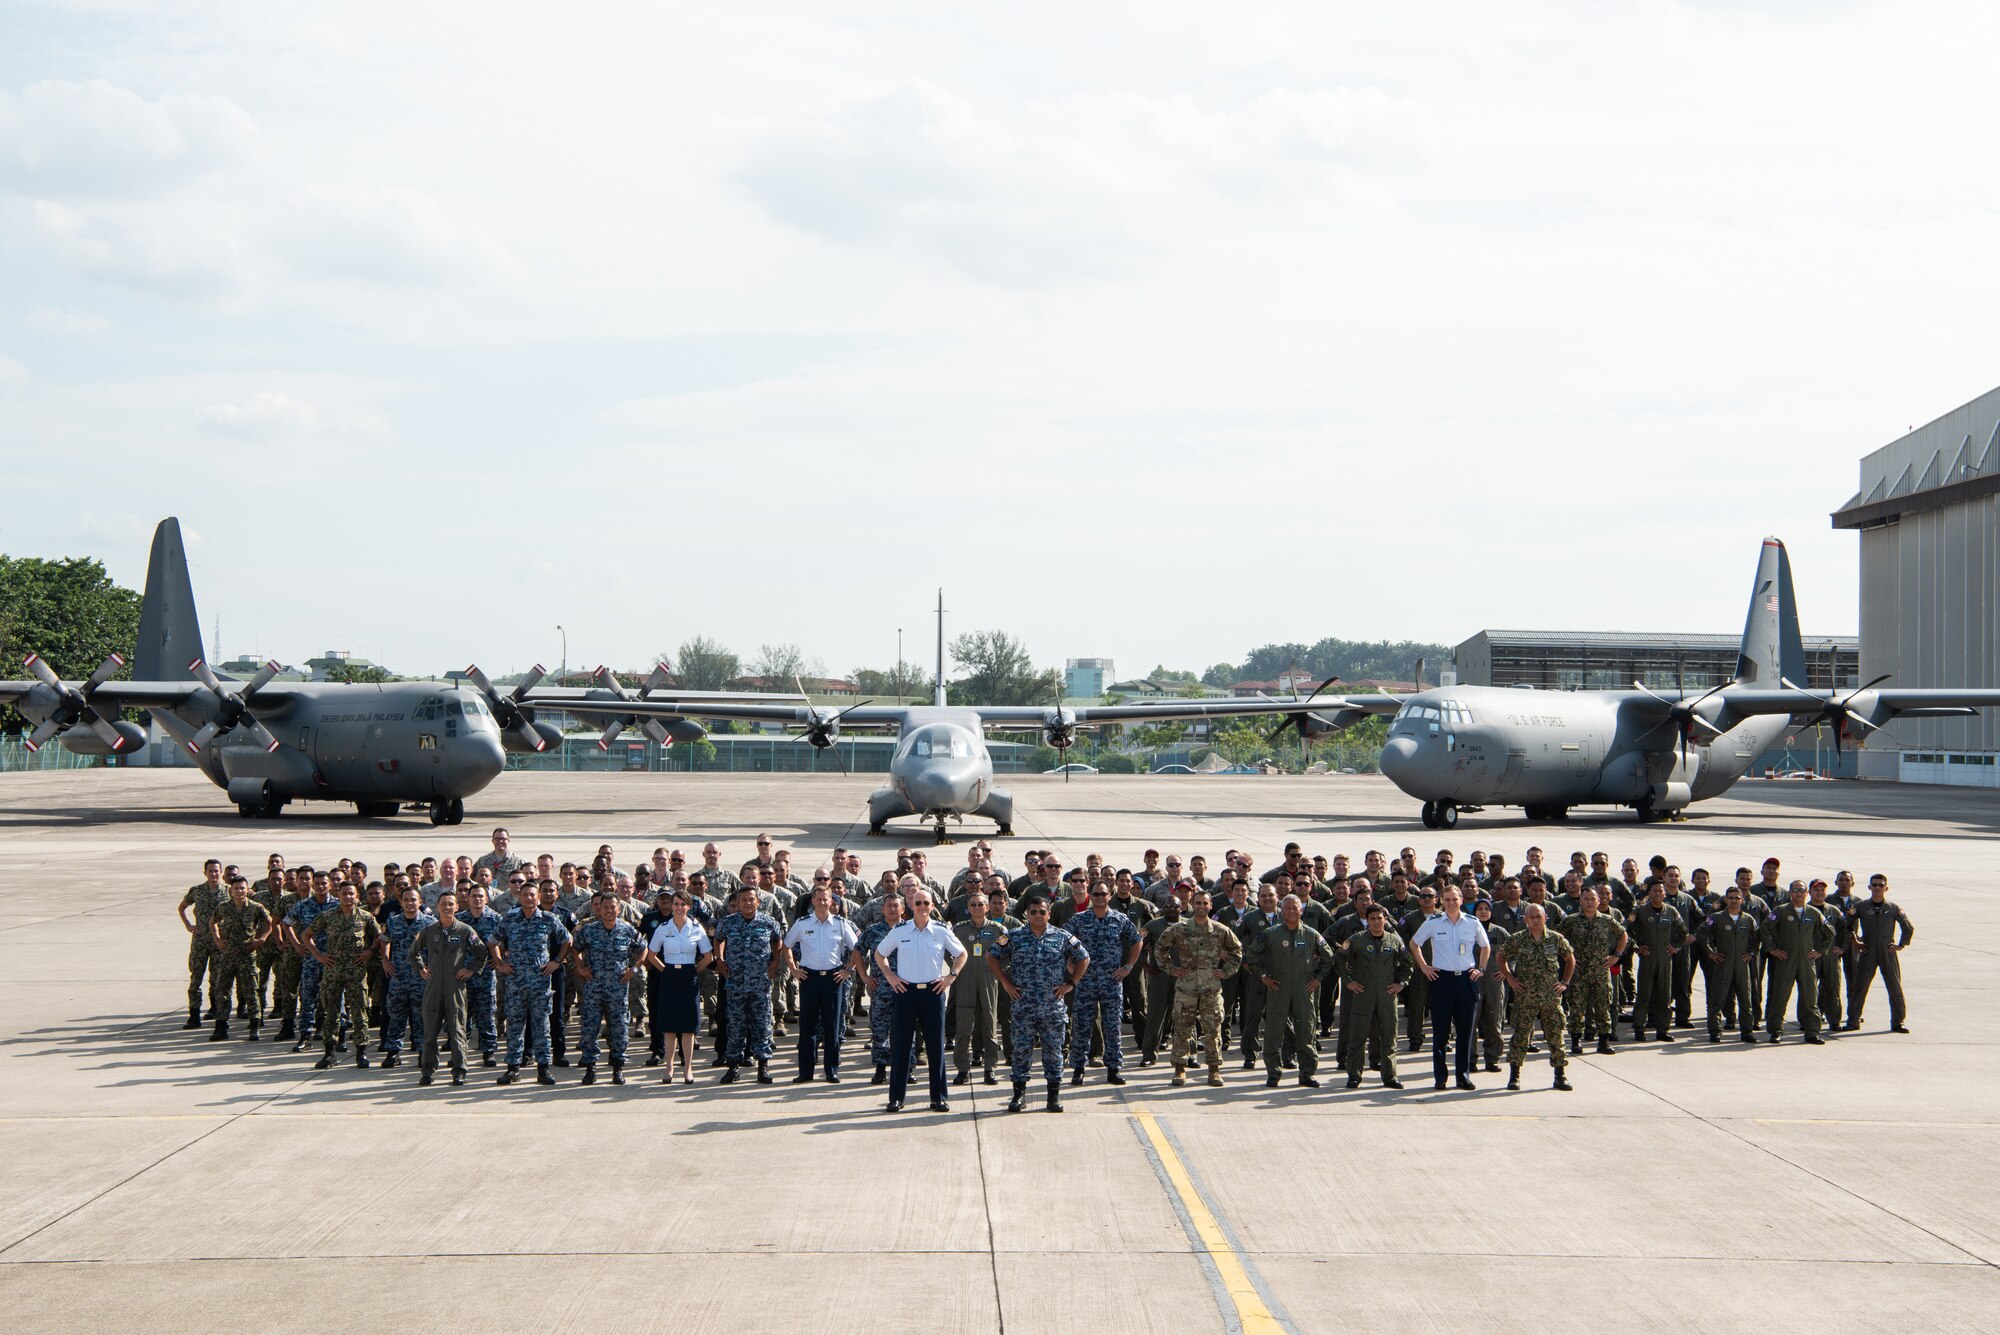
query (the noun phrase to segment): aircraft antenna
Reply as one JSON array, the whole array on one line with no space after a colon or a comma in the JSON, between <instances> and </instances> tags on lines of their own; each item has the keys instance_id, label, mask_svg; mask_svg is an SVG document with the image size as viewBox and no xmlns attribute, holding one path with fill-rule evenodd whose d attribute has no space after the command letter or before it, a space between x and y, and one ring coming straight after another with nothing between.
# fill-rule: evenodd
<instances>
[{"instance_id":1,"label":"aircraft antenna","mask_svg":"<svg viewBox=\"0 0 2000 1335\"><path fill-rule=\"evenodd\" d=\"M945 655L944 626L943 618L944 610L942 588L938 589L937 622L937 653L934 704L941 707L947 704L944 673Z\"/></svg>"}]
</instances>

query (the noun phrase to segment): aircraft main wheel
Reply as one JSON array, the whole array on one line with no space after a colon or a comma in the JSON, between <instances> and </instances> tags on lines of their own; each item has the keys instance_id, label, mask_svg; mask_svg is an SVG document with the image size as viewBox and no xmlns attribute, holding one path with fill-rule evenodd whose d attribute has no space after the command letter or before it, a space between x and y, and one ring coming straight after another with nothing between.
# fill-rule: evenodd
<instances>
[{"instance_id":1,"label":"aircraft main wheel","mask_svg":"<svg viewBox=\"0 0 2000 1335\"><path fill-rule=\"evenodd\" d=\"M1552 819L1552 812L1550 808L1538 805L1529 805L1524 808L1524 813L1528 820L1538 822Z\"/></svg>"},{"instance_id":2,"label":"aircraft main wheel","mask_svg":"<svg viewBox=\"0 0 2000 1335\"><path fill-rule=\"evenodd\" d=\"M462 798L452 798L448 804L445 824L456 825L463 823L465 813L465 806Z\"/></svg>"},{"instance_id":3,"label":"aircraft main wheel","mask_svg":"<svg viewBox=\"0 0 2000 1335\"><path fill-rule=\"evenodd\" d=\"M1420 815L1423 826L1427 829L1437 829L1437 804L1431 801L1425 801L1422 805Z\"/></svg>"},{"instance_id":4,"label":"aircraft main wheel","mask_svg":"<svg viewBox=\"0 0 2000 1335\"><path fill-rule=\"evenodd\" d=\"M447 804L442 801L434 801L430 804L429 817L433 826L441 826L447 823L448 817L448 811Z\"/></svg>"},{"instance_id":5,"label":"aircraft main wheel","mask_svg":"<svg viewBox=\"0 0 2000 1335\"><path fill-rule=\"evenodd\" d=\"M1448 802L1440 802L1437 807L1435 818L1437 823L1436 828L1448 830L1455 828L1458 822L1459 812L1455 804Z\"/></svg>"},{"instance_id":6,"label":"aircraft main wheel","mask_svg":"<svg viewBox=\"0 0 2000 1335\"><path fill-rule=\"evenodd\" d=\"M258 813L258 804L249 802L238 803L239 816L248 819L256 817Z\"/></svg>"}]
</instances>

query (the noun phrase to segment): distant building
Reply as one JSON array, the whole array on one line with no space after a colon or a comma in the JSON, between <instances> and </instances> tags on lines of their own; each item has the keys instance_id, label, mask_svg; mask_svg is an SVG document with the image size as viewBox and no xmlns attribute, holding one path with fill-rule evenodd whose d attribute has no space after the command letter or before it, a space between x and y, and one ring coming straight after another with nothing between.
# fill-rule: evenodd
<instances>
[{"instance_id":1,"label":"distant building","mask_svg":"<svg viewBox=\"0 0 2000 1335\"><path fill-rule=\"evenodd\" d=\"M1279 695L1310 692L1320 681L1304 669L1293 666L1281 672L1272 680L1249 680L1232 683L1228 692L1235 697L1254 697L1258 695Z\"/></svg>"},{"instance_id":2,"label":"distant building","mask_svg":"<svg viewBox=\"0 0 2000 1335\"><path fill-rule=\"evenodd\" d=\"M240 655L230 661L213 664L214 669L225 678L249 678L261 671L268 660L252 655ZM279 681L301 681L306 679L306 674L298 668L286 666L273 679Z\"/></svg>"},{"instance_id":3,"label":"distant building","mask_svg":"<svg viewBox=\"0 0 2000 1335\"><path fill-rule=\"evenodd\" d=\"M1066 698L1098 698L1108 693L1115 671L1112 659L1106 658L1072 658L1067 660L1064 677L1064 694Z\"/></svg>"},{"instance_id":4,"label":"distant building","mask_svg":"<svg viewBox=\"0 0 2000 1335\"><path fill-rule=\"evenodd\" d=\"M1894 687L2000 688L2000 388L1996 388L1863 457L1858 491L1832 516L1832 526L1860 533L1859 679L1891 674ZM1969 717L1897 720L1869 739L1859 757L1862 777L1969 786L2000 787L2000 713L1985 709Z\"/></svg>"},{"instance_id":5,"label":"distant building","mask_svg":"<svg viewBox=\"0 0 2000 1335\"><path fill-rule=\"evenodd\" d=\"M355 655L348 651L329 650L320 656L306 660L305 666L308 671L308 681L328 681L334 678L335 673L343 669L352 670L368 669L377 666L369 660Z\"/></svg>"},{"instance_id":6,"label":"distant building","mask_svg":"<svg viewBox=\"0 0 2000 1335\"><path fill-rule=\"evenodd\" d=\"M764 692L779 694L795 694L801 684L808 695L844 696L858 696L861 690L856 683L843 679L821 678L803 678L796 684L788 679L783 681L759 676L750 676L733 679L726 688L733 691Z\"/></svg>"},{"instance_id":7,"label":"distant building","mask_svg":"<svg viewBox=\"0 0 2000 1335\"><path fill-rule=\"evenodd\" d=\"M1456 647L1454 657L1459 684L1487 686L1527 686L1545 690L1630 689L1636 680L1654 689L1709 687L1730 679L1737 665L1741 634L1678 634L1484 629ZM1851 636L1805 635L1808 687L1857 685L1858 640Z\"/></svg>"}]
</instances>

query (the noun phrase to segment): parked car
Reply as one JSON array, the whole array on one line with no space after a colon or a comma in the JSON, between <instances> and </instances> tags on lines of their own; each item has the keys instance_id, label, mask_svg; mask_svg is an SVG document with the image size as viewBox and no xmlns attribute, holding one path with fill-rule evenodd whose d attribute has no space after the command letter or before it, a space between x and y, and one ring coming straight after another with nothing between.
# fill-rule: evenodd
<instances>
[{"instance_id":1,"label":"parked car","mask_svg":"<svg viewBox=\"0 0 2000 1335\"><path fill-rule=\"evenodd\" d=\"M1180 763L1171 763L1154 768L1150 773L1157 774L1191 774L1195 773L1194 769L1188 765Z\"/></svg>"},{"instance_id":2,"label":"parked car","mask_svg":"<svg viewBox=\"0 0 2000 1335\"><path fill-rule=\"evenodd\" d=\"M1050 775L1073 774L1097 774L1101 771L1096 767L1080 762L1072 762L1043 772Z\"/></svg>"}]
</instances>

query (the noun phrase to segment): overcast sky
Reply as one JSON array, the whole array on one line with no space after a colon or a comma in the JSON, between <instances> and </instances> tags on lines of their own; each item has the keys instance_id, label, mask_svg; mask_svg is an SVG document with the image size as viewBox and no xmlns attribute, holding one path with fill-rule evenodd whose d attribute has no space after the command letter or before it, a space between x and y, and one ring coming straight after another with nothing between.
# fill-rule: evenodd
<instances>
[{"instance_id":1,"label":"overcast sky","mask_svg":"<svg viewBox=\"0 0 2000 1335\"><path fill-rule=\"evenodd\" d=\"M1270 640L1396 637L1458 641L1484 626L1731 631L1740 626L1761 536L1788 541L1807 633L1853 630L1857 542L1826 519L1855 490L1858 456L2000 382L2000 179L1993 174L1993 4L1728 3L1327 5L505 5L481 4L0 5L0 552L95 556L136 587L153 523L171 512L190 530L196 597L226 656L256 650L291 661L342 647L411 672L558 661L634 666L700 632L752 655L760 642L797 641L833 671L892 662L898 626L922 661L938 584L954 629L1009 628L1047 665L1075 655L1200 669Z\"/></svg>"}]
</instances>

